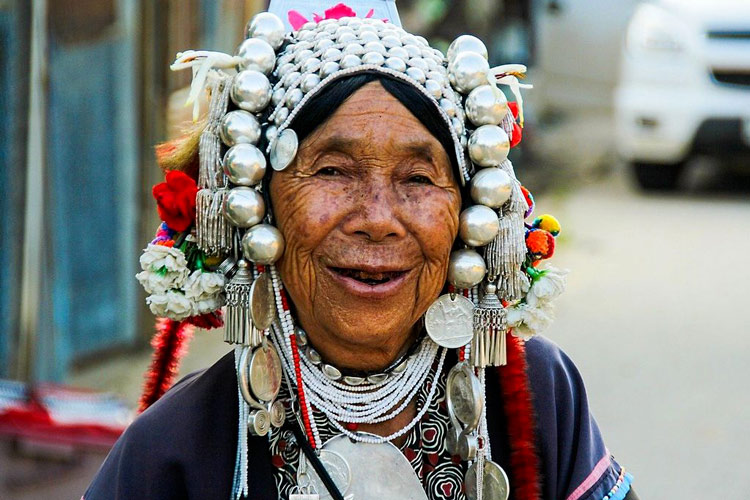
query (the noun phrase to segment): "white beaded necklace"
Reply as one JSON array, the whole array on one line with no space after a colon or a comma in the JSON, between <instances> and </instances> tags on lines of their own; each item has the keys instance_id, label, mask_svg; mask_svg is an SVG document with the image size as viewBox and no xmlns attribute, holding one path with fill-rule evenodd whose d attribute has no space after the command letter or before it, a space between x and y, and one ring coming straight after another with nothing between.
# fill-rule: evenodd
<instances>
[{"instance_id":1,"label":"white beaded necklace","mask_svg":"<svg viewBox=\"0 0 750 500\"><path fill-rule=\"evenodd\" d=\"M440 358L433 375L433 380L442 370L447 350L439 347L430 338L425 338L418 347L403 372L376 384L361 386L352 386L328 379L306 356L300 356L300 367L307 404L302 410L311 416L311 404L321 410L340 431L356 441L368 443L383 443L397 438L410 431L426 412L433 398L437 384L432 383L424 405L407 425L391 435L382 437L363 436L346 428L341 424L378 423L391 419L404 409L428 380L439 351ZM291 380L296 380L291 338L295 333L294 322L289 311L284 310L281 295L283 286L274 265L269 267L277 306L278 320L271 330L275 342L280 348L283 367ZM322 444L313 418L309 418L317 448Z\"/></svg>"}]
</instances>

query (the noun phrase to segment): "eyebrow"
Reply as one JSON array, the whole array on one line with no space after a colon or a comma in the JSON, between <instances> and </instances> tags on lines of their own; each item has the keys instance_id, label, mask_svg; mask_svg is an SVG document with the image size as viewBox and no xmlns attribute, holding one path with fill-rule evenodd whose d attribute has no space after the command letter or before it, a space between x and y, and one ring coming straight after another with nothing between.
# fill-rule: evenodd
<instances>
[{"instance_id":1,"label":"eyebrow","mask_svg":"<svg viewBox=\"0 0 750 500\"><path fill-rule=\"evenodd\" d=\"M406 140L399 146L404 152L427 159L434 161L437 154L436 145L429 142L418 140ZM354 149L361 139L348 138L338 136L336 137L330 137L323 140L315 145L318 150L332 150L347 153Z\"/></svg>"}]
</instances>

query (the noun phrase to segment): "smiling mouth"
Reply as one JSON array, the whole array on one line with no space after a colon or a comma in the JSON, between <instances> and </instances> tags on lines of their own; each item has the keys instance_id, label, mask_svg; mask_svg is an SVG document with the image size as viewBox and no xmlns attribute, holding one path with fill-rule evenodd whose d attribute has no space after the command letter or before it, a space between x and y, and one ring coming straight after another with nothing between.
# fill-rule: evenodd
<instances>
[{"instance_id":1,"label":"smiling mouth","mask_svg":"<svg viewBox=\"0 0 750 500\"><path fill-rule=\"evenodd\" d=\"M330 269L337 274L344 277L353 279L370 286L377 286L387 283L404 275L407 271L377 272L370 272L354 269L331 267Z\"/></svg>"}]
</instances>

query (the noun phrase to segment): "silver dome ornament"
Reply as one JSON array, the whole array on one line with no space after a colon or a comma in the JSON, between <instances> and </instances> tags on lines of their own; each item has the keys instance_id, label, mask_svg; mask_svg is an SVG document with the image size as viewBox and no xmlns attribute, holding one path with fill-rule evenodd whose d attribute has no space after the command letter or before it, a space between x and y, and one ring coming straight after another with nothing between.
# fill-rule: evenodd
<instances>
[{"instance_id":1,"label":"silver dome ornament","mask_svg":"<svg viewBox=\"0 0 750 500\"><path fill-rule=\"evenodd\" d=\"M469 138L468 147L470 158L476 164L483 167L497 167L507 159L510 149L510 140L507 134L501 127L494 125L483 125L475 130Z\"/></svg>"},{"instance_id":2,"label":"silver dome ornament","mask_svg":"<svg viewBox=\"0 0 750 500\"><path fill-rule=\"evenodd\" d=\"M223 213L225 218L235 226L242 228L246 228L254 226L262 220L265 214L265 203L262 196L253 188L245 187L237 187L230 190L225 197L223 205Z\"/></svg>"},{"instance_id":3,"label":"silver dome ornament","mask_svg":"<svg viewBox=\"0 0 750 500\"><path fill-rule=\"evenodd\" d=\"M442 86L436 81L431 79L427 79L424 84L425 88L432 97L439 100L442 96Z\"/></svg>"},{"instance_id":4,"label":"silver dome ornament","mask_svg":"<svg viewBox=\"0 0 750 500\"><path fill-rule=\"evenodd\" d=\"M353 68L362 64L362 60L359 56L352 54L345 55L341 60L340 65L342 69L346 69Z\"/></svg>"},{"instance_id":5,"label":"silver dome ornament","mask_svg":"<svg viewBox=\"0 0 750 500\"><path fill-rule=\"evenodd\" d=\"M340 44L346 44L350 43L355 42L357 41L357 37L353 33L349 33L347 32L337 37L336 41Z\"/></svg>"},{"instance_id":6,"label":"silver dome ornament","mask_svg":"<svg viewBox=\"0 0 750 500\"><path fill-rule=\"evenodd\" d=\"M320 59L312 57L305 61L302 65L302 73L307 73L316 72L320 69L321 63Z\"/></svg>"},{"instance_id":7,"label":"silver dome ornament","mask_svg":"<svg viewBox=\"0 0 750 500\"><path fill-rule=\"evenodd\" d=\"M258 38L250 38L241 43L236 53L242 60L238 66L240 70L255 70L267 75L273 71L276 61L276 56L273 48L269 43L262 39Z\"/></svg>"},{"instance_id":8,"label":"silver dome ornament","mask_svg":"<svg viewBox=\"0 0 750 500\"><path fill-rule=\"evenodd\" d=\"M283 82L283 86L288 88L294 86L301 77L301 73L298 71L291 71L284 77Z\"/></svg>"},{"instance_id":9,"label":"silver dome ornament","mask_svg":"<svg viewBox=\"0 0 750 500\"><path fill-rule=\"evenodd\" d=\"M242 247L245 258L257 264L268 265L275 263L281 256L284 250L284 240L283 236L279 230L273 226L268 224L259 224L252 227L246 231L242 239Z\"/></svg>"},{"instance_id":10,"label":"silver dome ornament","mask_svg":"<svg viewBox=\"0 0 750 500\"><path fill-rule=\"evenodd\" d=\"M490 85L483 85L473 89L467 98L465 105L466 114L473 124L478 127L484 125L499 125L509 111L506 97L502 91Z\"/></svg>"},{"instance_id":11,"label":"silver dome ornament","mask_svg":"<svg viewBox=\"0 0 750 500\"><path fill-rule=\"evenodd\" d=\"M426 60L421 57L414 57L409 60L408 62L408 66L418 68L425 72L425 73L429 71L428 65L426 61Z\"/></svg>"},{"instance_id":12,"label":"silver dome ornament","mask_svg":"<svg viewBox=\"0 0 750 500\"><path fill-rule=\"evenodd\" d=\"M364 47L358 43L350 43L345 46L342 52L344 56L352 54L359 56L364 55L365 51Z\"/></svg>"},{"instance_id":13,"label":"silver dome ornament","mask_svg":"<svg viewBox=\"0 0 750 500\"><path fill-rule=\"evenodd\" d=\"M480 283L484 278L486 274L486 265L481 255L474 250L470 249L462 249L451 253L448 270L448 280L451 284L460 289L468 289Z\"/></svg>"},{"instance_id":14,"label":"silver dome ornament","mask_svg":"<svg viewBox=\"0 0 750 500\"><path fill-rule=\"evenodd\" d=\"M323 53L322 57L326 62L335 61L339 61L343 55L340 49L333 47L326 49Z\"/></svg>"},{"instance_id":15,"label":"silver dome ornament","mask_svg":"<svg viewBox=\"0 0 750 500\"><path fill-rule=\"evenodd\" d=\"M467 94L480 85L484 85L489 83L488 77L489 67L488 61L480 55L472 52L462 52L455 57L448 67L448 73L451 84L457 91L463 94Z\"/></svg>"},{"instance_id":16,"label":"silver dome ornament","mask_svg":"<svg viewBox=\"0 0 750 500\"><path fill-rule=\"evenodd\" d=\"M472 200L476 203L492 208L500 208L510 199L513 189L513 182L509 175L503 170L499 168L491 167L479 170L472 179L470 193Z\"/></svg>"},{"instance_id":17,"label":"silver dome ornament","mask_svg":"<svg viewBox=\"0 0 750 500\"><path fill-rule=\"evenodd\" d=\"M286 29L282 20L274 14L267 12L263 12L254 16L248 24L246 30L246 38L259 38L264 40L270 44L274 50L278 50L284 42L284 38L286 33Z\"/></svg>"},{"instance_id":18,"label":"silver dome ornament","mask_svg":"<svg viewBox=\"0 0 750 500\"><path fill-rule=\"evenodd\" d=\"M266 170L266 158L258 148L251 144L243 143L231 147L226 153L223 160L223 166L224 172L233 184L241 186L253 186L259 183L265 174Z\"/></svg>"},{"instance_id":19,"label":"silver dome ornament","mask_svg":"<svg viewBox=\"0 0 750 500\"><path fill-rule=\"evenodd\" d=\"M364 31L360 33L359 37L360 41L364 43L375 42L379 42L380 39L375 31Z\"/></svg>"},{"instance_id":20,"label":"silver dome ornament","mask_svg":"<svg viewBox=\"0 0 750 500\"><path fill-rule=\"evenodd\" d=\"M320 83L321 79L317 74L308 74L304 76L302 81L300 85L300 89L306 94L312 90Z\"/></svg>"},{"instance_id":21,"label":"silver dome ornament","mask_svg":"<svg viewBox=\"0 0 750 500\"><path fill-rule=\"evenodd\" d=\"M499 221L497 213L493 210L483 205L475 205L466 209L460 214L459 221L459 234L462 240L468 245L474 247L478 247L487 245L497 236L499 229Z\"/></svg>"},{"instance_id":22,"label":"silver dome ornament","mask_svg":"<svg viewBox=\"0 0 750 500\"><path fill-rule=\"evenodd\" d=\"M384 64L385 60L384 56L380 53L376 52L367 52L362 58L362 63L370 65L381 66Z\"/></svg>"},{"instance_id":23,"label":"silver dome ornament","mask_svg":"<svg viewBox=\"0 0 750 500\"><path fill-rule=\"evenodd\" d=\"M385 61L385 66L388 68L398 72L402 72L406 71L407 66L403 58L397 57L388 57Z\"/></svg>"},{"instance_id":24,"label":"silver dome ornament","mask_svg":"<svg viewBox=\"0 0 750 500\"><path fill-rule=\"evenodd\" d=\"M451 61L460 53L467 52L471 52L479 54L486 60L488 59L488 52L484 43L478 38L472 35L461 35L452 42L449 47L446 55L449 61Z\"/></svg>"},{"instance_id":25,"label":"silver dome ornament","mask_svg":"<svg viewBox=\"0 0 750 500\"><path fill-rule=\"evenodd\" d=\"M283 101L286 94L284 87L280 87L273 91L272 95L271 102L274 106L278 106Z\"/></svg>"},{"instance_id":26,"label":"silver dome ornament","mask_svg":"<svg viewBox=\"0 0 750 500\"><path fill-rule=\"evenodd\" d=\"M408 52L402 46L393 47L388 49L387 55L390 57L394 57L399 58L405 61L410 58Z\"/></svg>"},{"instance_id":27,"label":"silver dome ornament","mask_svg":"<svg viewBox=\"0 0 750 500\"><path fill-rule=\"evenodd\" d=\"M261 127L256 117L252 114L243 110L237 110L227 113L222 119L220 129L220 136L224 144L231 147L241 143L256 144L260 138L261 132Z\"/></svg>"},{"instance_id":28,"label":"silver dome ornament","mask_svg":"<svg viewBox=\"0 0 750 500\"><path fill-rule=\"evenodd\" d=\"M395 47L400 47L402 44L400 40L397 36L391 35L386 35L381 39L381 43L388 49Z\"/></svg>"},{"instance_id":29,"label":"silver dome ornament","mask_svg":"<svg viewBox=\"0 0 750 500\"><path fill-rule=\"evenodd\" d=\"M297 135L295 131L291 129L285 129L278 134L275 141L272 146L270 154L270 159L271 167L276 171L281 171L287 168L292 162L296 156L299 144Z\"/></svg>"},{"instance_id":30,"label":"silver dome ornament","mask_svg":"<svg viewBox=\"0 0 750 500\"><path fill-rule=\"evenodd\" d=\"M409 67L406 71L407 75L419 83L419 84L424 85L426 78L425 72L421 69L416 67Z\"/></svg>"},{"instance_id":31,"label":"silver dome ornament","mask_svg":"<svg viewBox=\"0 0 750 500\"><path fill-rule=\"evenodd\" d=\"M419 46L412 44L406 45L406 43L403 47L406 51L410 59L413 58L417 58L421 56L421 50Z\"/></svg>"},{"instance_id":32,"label":"silver dome ornament","mask_svg":"<svg viewBox=\"0 0 750 500\"><path fill-rule=\"evenodd\" d=\"M270 125L265 129L265 134L266 140L269 144L273 142L277 136L278 132L278 127L275 125Z\"/></svg>"},{"instance_id":33,"label":"silver dome ornament","mask_svg":"<svg viewBox=\"0 0 750 500\"><path fill-rule=\"evenodd\" d=\"M319 52L317 51L325 50L329 48L334 45L334 41L329 38L321 38L315 43L314 47L314 51ZM326 36L325 32L320 34Z\"/></svg>"},{"instance_id":34,"label":"silver dome ornament","mask_svg":"<svg viewBox=\"0 0 750 500\"><path fill-rule=\"evenodd\" d=\"M373 42L368 42L364 45L364 49L366 53L372 52L376 52L384 56L388 53L387 49L381 42L377 41L371 41Z\"/></svg>"},{"instance_id":35,"label":"silver dome ornament","mask_svg":"<svg viewBox=\"0 0 750 500\"><path fill-rule=\"evenodd\" d=\"M440 106L447 115L452 118L456 116L456 107L455 103L451 100L447 98L442 98L439 102Z\"/></svg>"},{"instance_id":36,"label":"silver dome ornament","mask_svg":"<svg viewBox=\"0 0 750 500\"><path fill-rule=\"evenodd\" d=\"M304 96L303 92L300 88L296 88L291 90L286 94L285 103L288 108L293 109L297 106Z\"/></svg>"},{"instance_id":37,"label":"silver dome ornament","mask_svg":"<svg viewBox=\"0 0 750 500\"><path fill-rule=\"evenodd\" d=\"M332 61L327 61L323 63L319 72L321 79L324 79L333 74L337 72L341 69L340 65L336 62Z\"/></svg>"},{"instance_id":38,"label":"silver dome ornament","mask_svg":"<svg viewBox=\"0 0 750 500\"><path fill-rule=\"evenodd\" d=\"M274 124L278 127L282 126L287 119L290 113L289 108L285 107L280 107L276 112L274 119Z\"/></svg>"},{"instance_id":39,"label":"silver dome ornament","mask_svg":"<svg viewBox=\"0 0 750 500\"><path fill-rule=\"evenodd\" d=\"M314 52L309 49L305 49L295 53L295 56L294 61L296 64L300 64L304 62L313 56Z\"/></svg>"},{"instance_id":40,"label":"silver dome ornament","mask_svg":"<svg viewBox=\"0 0 750 500\"><path fill-rule=\"evenodd\" d=\"M271 99L271 86L269 80L263 73L253 70L245 70L236 75L231 91L231 99L239 108L253 113L262 111L269 103Z\"/></svg>"}]
</instances>

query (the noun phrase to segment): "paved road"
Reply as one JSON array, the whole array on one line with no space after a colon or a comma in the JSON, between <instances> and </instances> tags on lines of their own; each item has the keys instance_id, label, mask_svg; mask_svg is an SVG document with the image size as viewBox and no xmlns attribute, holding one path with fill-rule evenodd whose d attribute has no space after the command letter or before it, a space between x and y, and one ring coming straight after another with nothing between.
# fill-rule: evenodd
<instances>
[{"instance_id":1,"label":"paved road","mask_svg":"<svg viewBox=\"0 0 750 500\"><path fill-rule=\"evenodd\" d=\"M749 246L750 192L724 189L714 193L698 191L676 195L643 195L632 190L622 174L579 190L558 201L548 195L539 201L539 210L557 214L564 227L554 265L571 269L568 292L559 300L557 320L548 333L574 358L585 378L591 403L610 449L620 461L634 473L639 494L645 499L677 498L739 500L748 498L747 467L750 463L750 317L750 269L746 264Z\"/></svg>"}]
</instances>

